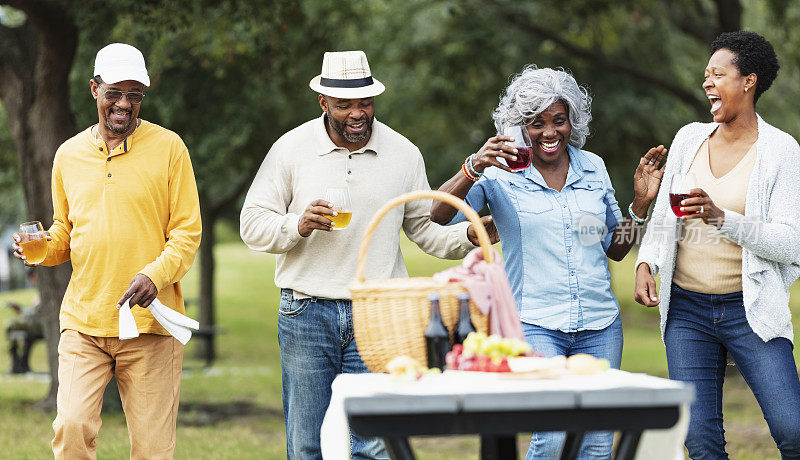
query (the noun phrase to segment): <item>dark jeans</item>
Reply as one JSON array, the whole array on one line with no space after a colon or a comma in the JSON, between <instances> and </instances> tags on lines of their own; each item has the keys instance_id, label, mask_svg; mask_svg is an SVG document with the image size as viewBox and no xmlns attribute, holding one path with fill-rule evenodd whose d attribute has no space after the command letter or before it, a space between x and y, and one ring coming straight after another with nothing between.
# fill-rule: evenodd
<instances>
[{"instance_id":1,"label":"dark jeans","mask_svg":"<svg viewBox=\"0 0 800 460\"><path fill-rule=\"evenodd\" d=\"M344 373L364 373L368 371L358 352L353 334L351 301L319 298L293 299L291 290L282 289L278 321L278 335L281 357L283 396L283 406L287 439L287 458L292 459L321 459L320 432L323 419L330 402L332 392L331 385L337 374ZM365 438L351 434L351 454L354 459L388 458L382 442L376 438Z\"/></svg>"},{"instance_id":2,"label":"dark jeans","mask_svg":"<svg viewBox=\"0 0 800 460\"><path fill-rule=\"evenodd\" d=\"M726 364L728 352L758 401L773 437L784 459L800 459L800 383L792 352L792 343L785 338L776 338L764 343L753 331L747 321L741 292L721 295L703 294L685 290L673 284L665 335L666 350L670 379L694 383L697 397L691 408L689 429L685 444L692 459L713 459L728 458L725 448L722 407L722 391Z\"/></svg>"}]
</instances>

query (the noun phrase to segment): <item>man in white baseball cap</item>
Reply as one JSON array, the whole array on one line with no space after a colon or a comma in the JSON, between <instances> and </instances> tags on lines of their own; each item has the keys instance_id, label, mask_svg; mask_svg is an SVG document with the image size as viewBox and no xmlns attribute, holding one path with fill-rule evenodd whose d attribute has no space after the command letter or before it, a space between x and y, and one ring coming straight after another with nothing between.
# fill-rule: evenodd
<instances>
[{"instance_id":1,"label":"man in white baseball cap","mask_svg":"<svg viewBox=\"0 0 800 460\"><path fill-rule=\"evenodd\" d=\"M310 81L310 87L317 93L322 114L283 135L270 149L247 195L240 217L241 238L253 250L278 254L275 284L281 288L278 322L278 336L281 353L284 416L286 424L288 459L320 458L320 427L331 397L331 384L337 374L368 372L358 352L353 335L351 302L348 284L354 281L358 250L369 220L384 203L405 192L430 189L419 149L406 138L374 118L376 96L384 92L384 85L372 76L364 51L325 52L321 74ZM461 258L478 243L469 222L445 228L429 221L430 201L413 201L389 212L372 236L366 264L366 279L408 277L399 244L400 229L426 252L441 258ZM351 445L353 458L387 458L380 440L353 435Z\"/></svg>"},{"instance_id":2,"label":"man in white baseball cap","mask_svg":"<svg viewBox=\"0 0 800 460\"><path fill-rule=\"evenodd\" d=\"M184 314L184 306L179 281L191 265L200 242L201 226L199 203L189 152L178 134L138 118L145 91L150 81L142 54L130 45L114 43L98 51L90 89L97 106L99 121L59 146L52 169L54 221L48 232L47 256L41 265L51 266L71 261L73 273L61 306L57 408L52 445L55 459L95 458L104 388L113 375L117 379L131 442L130 459L173 458L183 350L183 345L160 325L147 308L156 298L166 306ZM128 301L141 336L120 340L118 307ZM15 235L14 254L29 265Z\"/></svg>"}]
</instances>

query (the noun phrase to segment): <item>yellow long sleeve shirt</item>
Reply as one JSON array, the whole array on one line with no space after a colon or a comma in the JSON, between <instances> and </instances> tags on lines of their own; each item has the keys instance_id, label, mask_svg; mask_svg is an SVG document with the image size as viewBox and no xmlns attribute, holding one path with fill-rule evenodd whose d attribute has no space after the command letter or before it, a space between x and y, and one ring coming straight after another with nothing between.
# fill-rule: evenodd
<instances>
[{"instance_id":1,"label":"yellow long sleeve shirt","mask_svg":"<svg viewBox=\"0 0 800 460\"><path fill-rule=\"evenodd\" d=\"M178 134L143 120L130 137L109 153L104 141L95 137L89 128L63 143L55 155L52 177L54 222L49 231L52 238L43 265L53 266L71 260L73 271L60 311L60 327L99 337L115 337L119 335L117 302L127 289L134 275L145 274L159 290L158 299L167 306L183 314L184 306L179 280L190 268L200 242L201 222L198 194L188 151ZM132 310L140 333L168 335L148 310L136 306Z\"/></svg>"}]
</instances>

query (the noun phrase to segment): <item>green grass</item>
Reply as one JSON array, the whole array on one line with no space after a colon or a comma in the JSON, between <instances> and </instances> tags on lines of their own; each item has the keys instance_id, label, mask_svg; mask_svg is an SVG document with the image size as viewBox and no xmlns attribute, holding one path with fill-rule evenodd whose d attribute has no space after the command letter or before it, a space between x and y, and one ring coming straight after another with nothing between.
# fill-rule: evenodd
<instances>
[{"instance_id":1,"label":"green grass","mask_svg":"<svg viewBox=\"0 0 800 460\"><path fill-rule=\"evenodd\" d=\"M218 340L218 360L212 369L204 369L200 360L194 357L192 343L187 347L178 426L177 459L285 458L280 383L280 365L276 330L278 290L273 284L274 256L251 252L238 242L227 242L216 247L217 267L218 325L225 330ZM54 415L30 408L46 391L47 383L35 376L12 376L0 374L0 458L52 459L49 443L52 436L51 423ZM620 263L612 263L613 286L622 306L625 340L623 369L666 377L664 352L658 330L658 311L639 306L632 301L632 266L634 258L633 253ZM743 459L777 458L777 452L754 398L742 380L734 374L728 378L725 390L725 417L729 452L732 458ZM473 437L449 438L423 438L412 440L419 459L478 458L478 441ZM98 458L126 458L130 449L124 415L112 412L103 415L103 423L98 440ZM412 275L426 276L459 262L439 260L423 254L405 239L402 247ZM13 313L2 305L11 300L28 304L35 293L29 290L0 294L0 326L4 326ZM44 372L46 365L44 346L36 345L32 359L33 370ZM193 269L183 282L184 291L190 298L197 290L197 270ZM0 336L0 373L10 369L6 339ZM795 285L791 302L796 325L800 325L800 293ZM527 443L526 436L520 435L521 450ZM197 317L194 306L188 314Z\"/></svg>"}]
</instances>

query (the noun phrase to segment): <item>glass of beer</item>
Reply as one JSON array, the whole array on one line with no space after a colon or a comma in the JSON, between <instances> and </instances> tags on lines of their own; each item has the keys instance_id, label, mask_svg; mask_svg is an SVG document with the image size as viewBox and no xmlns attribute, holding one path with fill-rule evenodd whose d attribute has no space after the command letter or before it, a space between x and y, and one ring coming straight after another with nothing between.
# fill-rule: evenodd
<instances>
[{"instance_id":1,"label":"glass of beer","mask_svg":"<svg viewBox=\"0 0 800 460\"><path fill-rule=\"evenodd\" d=\"M23 250L23 254L26 258L26 262L30 264L39 264L44 261L47 253L47 242L41 221L32 221L21 224L19 233L20 239L19 245Z\"/></svg>"},{"instance_id":2,"label":"glass of beer","mask_svg":"<svg viewBox=\"0 0 800 460\"><path fill-rule=\"evenodd\" d=\"M333 230L342 230L348 226L352 217L352 208L349 193L347 188L327 188L325 194L325 200L329 202L333 205L333 209L337 214L336 216L328 215L324 216L329 219L334 223Z\"/></svg>"}]
</instances>

